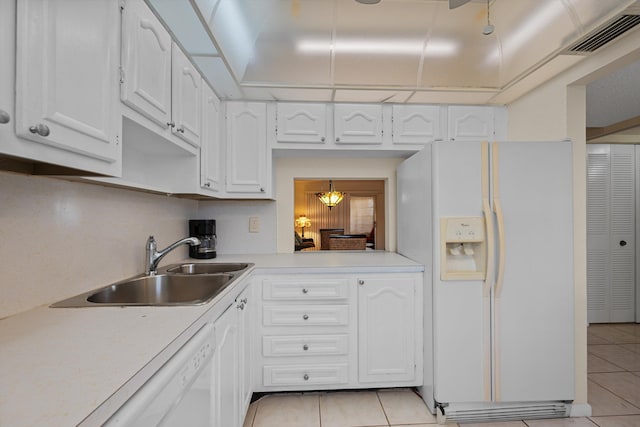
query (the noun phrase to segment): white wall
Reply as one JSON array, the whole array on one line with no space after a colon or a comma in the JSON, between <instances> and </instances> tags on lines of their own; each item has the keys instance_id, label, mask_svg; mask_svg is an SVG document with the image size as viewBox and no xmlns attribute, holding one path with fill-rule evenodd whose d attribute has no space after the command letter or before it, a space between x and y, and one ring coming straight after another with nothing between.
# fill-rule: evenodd
<instances>
[{"instance_id":1,"label":"white wall","mask_svg":"<svg viewBox=\"0 0 640 427\"><path fill-rule=\"evenodd\" d=\"M404 158L343 158L317 157L295 158L284 157L274 159L275 163L277 211L277 253L292 253L294 249L294 240L292 234L294 223L294 179L367 179L365 178L386 180L386 251L396 252L396 167Z\"/></svg>"},{"instance_id":2,"label":"white wall","mask_svg":"<svg viewBox=\"0 0 640 427\"><path fill-rule=\"evenodd\" d=\"M636 31L589 57L540 87L510 104L509 108L508 139L513 140L553 140L571 138L574 144L574 241L575 253L574 262L575 296L576 403L587 403L587 343L586 332L587 326L586 277L586 112L585 85L590 82L618 68L640 59L640 32Z\"/></svg>"},{"instance_id":3,"label":"white wall","mask_svg":"<svg viewBox=\"0 0 640 427\"><path fill-rule=\"evenodd\" d=\"M197 202L193 201L61 180L0 172L0 258L3 268L3 275L0 281L0 318L55 301L143 272L145 244L148 235L154 235L160 248L188 235L187 219L197 213ZM169 254L161 263L188 257L186 246Z\"/></svg>"},{"instance_id":4,"label":"white wall","mask_svg":"<svg viewBox=\"0 0 640 427\"><path fill-rule=\"evenodd\" d=\"M224 254L276 253L276 201L246 200L233 201L227 200L201 201L199 207L197 216L201 219L216 219L217 253ZM259 232L255 233L249 232L249 217L258 217L260 224Z\"/></svg>"}]
</instances>

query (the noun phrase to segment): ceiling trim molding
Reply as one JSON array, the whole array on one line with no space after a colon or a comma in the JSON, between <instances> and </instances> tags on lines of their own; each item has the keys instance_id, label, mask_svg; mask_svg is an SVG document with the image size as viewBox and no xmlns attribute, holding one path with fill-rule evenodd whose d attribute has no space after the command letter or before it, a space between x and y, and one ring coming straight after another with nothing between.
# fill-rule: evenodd
<instances>
[{"instance_id":1,"label":"ceiling trim molding","mask_svg":"<svg viewBox=\"0 0 640 427\"><path fill-rule=\"evenodd\" d=\"M587 141L609 135L629 129L640 126L640 115L632 118L612 124L607 126L601 127L587 127L586 132L586 139Z\"/></svg>"}]
</instances>

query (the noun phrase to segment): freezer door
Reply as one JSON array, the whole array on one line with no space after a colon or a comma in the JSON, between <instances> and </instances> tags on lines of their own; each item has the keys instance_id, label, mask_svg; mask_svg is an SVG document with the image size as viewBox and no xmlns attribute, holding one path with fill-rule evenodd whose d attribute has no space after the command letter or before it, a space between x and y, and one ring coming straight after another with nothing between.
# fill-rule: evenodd
<instances>
[{"instance_id":1,"label":"freezer door","mask_svg":"<svg viewBox=\"0 0 640 427\"><path fill-rule=\"evenodd\" d=\"M482 202L482 174L489 166L483 167L482 144L474 142L433 143L432 165L434 224L433 232L434 256L433 288L434 304L434 352L435 400L442 403L457 402L478 402L491 400L490 323L490 297L483 292L483 280L441 280L440 267L442 231L439 226L441 218L452 217L483 217Z\"/></svg>"},{"instance_id":2,"label":"freezer door","mask_svg":"<svg viewBox=\"0 0 640 427\"><path fill-rule=\"evenodd\" d=\"M574 323L572 147L570 142L506 142L492 144L492 194L500 235L498 249L501 253L497 284L493 291L494 400L502 401L572 400L574 396Z\"/></svg>"}]
</instances>

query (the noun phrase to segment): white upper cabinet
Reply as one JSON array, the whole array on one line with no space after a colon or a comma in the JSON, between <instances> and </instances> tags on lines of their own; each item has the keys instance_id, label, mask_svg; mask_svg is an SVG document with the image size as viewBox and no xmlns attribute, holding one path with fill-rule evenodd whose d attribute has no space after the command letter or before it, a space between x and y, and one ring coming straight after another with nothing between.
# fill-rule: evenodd
<instances>
[{"instance_id":1,"label":"white upper cabinet","mask_svg":"<svg viewBox=\"0 0 640 427\"><path fill-rule=\"evenodd\" d=\"M10 140L15 139L13 133L14 119L14 95L15 67L14 58L11 57L15 47L15 3L11 2L0 2L0 51L4 53L3 59L0 63L0 141L4 142ZM5 148L4 144L0 143L0 148L4 150Z\"/></svg>"},{"instance_id":2,"label":"white upper cabinet","mask_svg":"<svg viewBox=\"0 0 640 427\"><path fill-rule=\"evenodd\" d=\"M226 129L227 133L226 138L227 147L226 190L230 193L252 193L267 196L270 191L267 178L268 168L266 121L266 104L258 102L229 102L226 106Z\"/></svg>"},{"instance_id":3,"label":"white upper cabinet","mask_svg":"<svg viewBox=\"0 0 640 427\"><path fill-rule=\"evenodd\" d=\"M196 156L201 140L201 104L202 78L197 70L180 49L172 40L171 36L155 16L143 0L122 0L123 8L123 17L121 65L121 100L131 109L123 108L123 114L164 138L180 148Z\"/></svg>"},{"instance_id":4,"label":"white upper cabinet","mask_svg":"<svg viewBox=\"0 0 640 427\"><path fill-rule=\"evenodd\" d=\"M334 111L334 135L336 144L382 144L383 140L383 119L382 104L335 104Z\"/></svg>"},{"instance_id":5,"label":"white upper cabinet","mask_svg":"<svg viewBox=\"0 0 640 427\"><path fill-rule=\"evenodd\" d=\"M495 140L494 125L494 107L490 106L448 106L448 138L452 140L461 141L484 141L482 140L491 141Z\"/></svg>"},{"instance_id":6,"label":"white upper cabinet","mask_svg":"<svg viewBox=\"0 0 640 427\"><path fill-rule=\"evenodd\" d=\"M296 103L277 103L277 117L276 138L278 142L320 143L326 142L326 116L327 108L326 104Z\"/></svg>"},{"instance_id":7,"label":"white upper cabinet","mask_svg":"<svg viewBox=\"0 0 640 427\"><path fill-rule=\"evenodd\" d=\"M172 40L170 35L143 1L126 1L122 17L122 54L121 98L124 103L161 127L166 128L171 125L171 76Z\"/></svg>"},{"instance_id":8,"label":"white upper cabinet","mask_svg":"<svg viewBox=\"0 0 640 427\"><path fill-rule=\"evenodd\" d=\"M442 124L442 118L447 116L441 114L442 107L437 105L393 105L392 114L392 139L394 144L398 143L403 144L424 144L436 140L442 140L445 128Z\"/></svg>"},{"instance_id":9,"label":"white upper cabinet","mask_svg":"<svg viewBox=\"0 0 640 427\"><path fill-rule=\"evenodd\" d=\"M220 102L209 85L202 83L202 120L201 168L201 187L213 191L217 192L221 190L221 172L220 168L221 164L220 129Z\"/></svg>"},{"instance_id":10,"label":"white upper cabinet","mask_svg":"<svg viewBox=\"0 0 640 427\"><path fill-rule=\"evenodd\" d=\"M40 160L107 175L118 175L121 167L120 118L118 108L119 8L117 2L107 1L79 2L75 0L61 0L53 2L30 0L17 1L16 55L16 135L38 143L42 150L57 151L48 159Z\"/></svg>"},{"instance_id":11,"label":"white upper cabinet","mask_svg":"<svg viewBox=\"0 0 640 427\"><path fill-rule=\"evenodd\" d=\"M172 127L172 132L179 137L195 147L200 147L201 119L201 107L202 79L199 73L176 44L173 44L172 69L172 116L175 126Z\"/></svg>"}]
</instances>

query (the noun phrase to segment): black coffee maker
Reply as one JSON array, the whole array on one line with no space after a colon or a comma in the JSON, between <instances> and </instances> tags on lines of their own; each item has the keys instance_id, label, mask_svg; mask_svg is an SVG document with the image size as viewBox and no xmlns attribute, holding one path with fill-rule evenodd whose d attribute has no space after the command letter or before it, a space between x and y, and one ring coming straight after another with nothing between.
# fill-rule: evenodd
<instances>
[{"instance_id":1,"label":"black coffee maker","mask_svg":"<svg viewBox=\"0 0 640 427\"><path fill-rule=\"evenodd\" d=\"M201 245L191 246L189 248L189 257L197 259L210 259L216 257L216 221L212 219L204 219L200 220L189 220L189 237L196 237L201 240Z\"/></svg>"}]
</instances>

